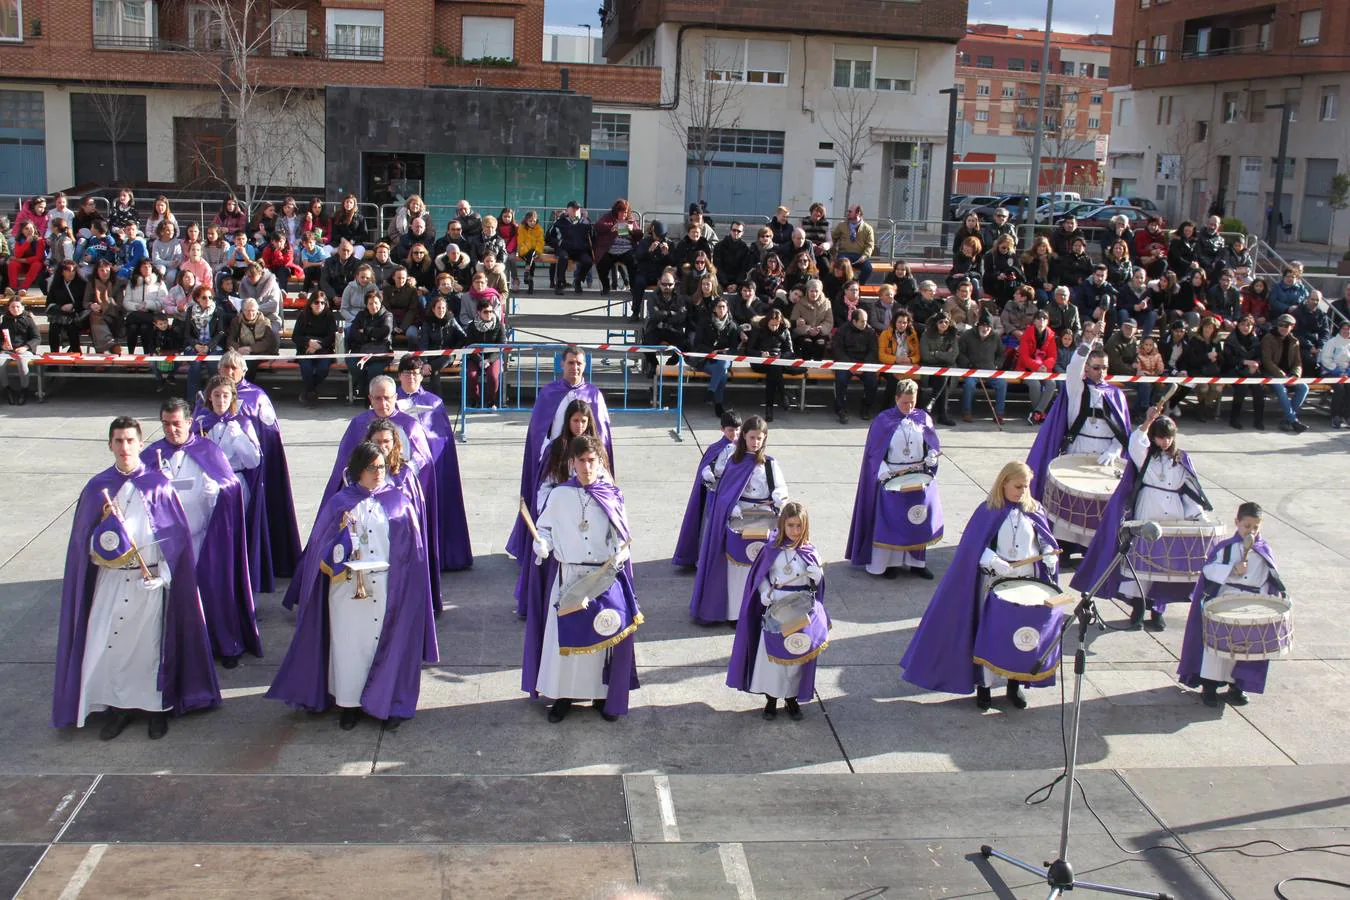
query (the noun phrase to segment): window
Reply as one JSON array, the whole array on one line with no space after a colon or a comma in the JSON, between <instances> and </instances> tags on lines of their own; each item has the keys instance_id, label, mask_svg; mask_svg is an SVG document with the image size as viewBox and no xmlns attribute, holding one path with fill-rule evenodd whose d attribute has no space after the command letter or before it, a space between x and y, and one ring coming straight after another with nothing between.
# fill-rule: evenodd
<instances>
[{"instance_id":1,"label":"window","mask_svg":"<svg viewBox=\"0 0 1350 900\"><path fill-rule=\"evenodd\" d=\"M908 93L913 91L917 66L917 53L909 48L835 44L834 49L834 63L833 86L840 89L860 89Z\"/></svg>"},{"instance_id":2,"label":"window","mask_svg":"<svg viewBox=\"0 0 1350 900\"><path fill-rule=\"evenodd\" d=\"M1222 107L1223 123L1230 124L1236 123L1239 119L1239 94L1236 92L1225 92L1222 96Z\"/></svg>"},{"instance_id":3,"label":"window","mask_svg":"<svg viewBox=\"0 0 1350 900\"><path fill-rule=\"evenodd\" d=\"M327 32L328 54L331 58L362 60L383 60L383 41L384 19L383 11L342 9L327 9Z\"/></svg>"},{"instance_id":4,"label":"window","mask_svg":"<svg viewBox=\"0 0 1350 900\"><path fill-rule=\"evenodd\" d=\"M1002 98L1007 99L1012 99L1015 95L1015 89L1009 85L1002 88Z\"/></svg>"},{"instance_id":5,"label":"window","mask_svg":"<svg viewBox=\"0 0 1350 900\"><path fill-rule=\"evenodd\" d=\"M1209 122L1204 120L1196 121L1195 138L1196 143L1203 143L1208 139L1209 133Z\"/></svg>"},{"instance_id":6,"label":"window","mask_svg":"<svg viewBox=\"0 0 1350 900\"><path fill-rule=\"evenodd\" d=\"M834 49L834 70L833 87L844 89L855 88L862 89L869 89L871 85L873 52L870 46L835 44Z\"/></svg>"},{"instance_id":7,"label":"window","mask_svg":"<svg viewBox=\"0 0 1350 900\"><path fill-rule=\"evenodd\" d=\"M514 59L514 18L505 17L463 16L462 21L462 59L473 60L489 58L510 60Z\"/></svg>"},{"instance_id":8,"label":"window","mask_svg":"<svg viewBox=\"0 0 1350 900\"><path fill-rule=\"evenodd\" d=\"M1149 8L1151 4L1149 0L1139 0L1139 8L1144 9Z\"/></svg>"},{"instance_id":9,"label":"window","mask_svg":"<svg viewBox=\"0 0 1350 900\"><path fill-rule=\"evenodd\" d=\"M993 67L993 57L986 55L976 56L976 67L992 69Z\"/></svg>"},{"instance_id":10,"label":"window","mask_svg":"<svg viewBox=\"0 0 1350 900\"><path fill-rule=\"evenodd\" d=\"M1030 64L1029 71L1033 73L1039 73L1040 69L1040 60L1034 58L1030 60Z\"/></svg>"},{"instance_id":11,"label":"window","mask_svg":"<svg viewBox=\"0 0 1350 900\"><path fill-rule=\"evenodd\" d=\"M1021 58L1010 58L1007 62L1007 69L1014 71L1025 71L1025 60Z\"/></svg>"},{"instance_id":12,"label":"window","mask_svg":"<svg viewBox=\"0 0 1350 900\"><path fill-rule=\"evenodd\" d=\"M964 96L966 92L966 87L965 83L960 83L956 85L957 96Z\"/></svg>"},{"instance_id":13,"label":"window","mask_svg":"<svg viewBox=\"0 0 1350 900\"><path fill-rule=\"evenodd\" d=\"M1110 66L1099 66L1097 70L1097 77L1104 80L1109 78L1110 70Z\"/></svg>"},{"instance_id":14,"label":"window","mask_svg":"<svg viewBox=\"0 0 1350 900\"><path fill-rule=\"evenodd\" d=\"M744 39L710 38L705 45L705 68L707 79L711 81L730 81L763 85L776 85L781 86L786 84L789 58L789 46L787 42Z\"/></svg>"},{"instance_id":15,"label":"window","mask_svg":"<svg viewBox=\"0 0 1350 900\"><path fill-rule=\"evenodd\" d=\"M45 130L44 100L42 91L22 91L0 90L0 128L40 131Z\"/></svg>"},{"instance_id":16,"label":"window","mask_svg":"<svg viewBox=\"0 0 1350 900\"><path fill-rule=\"evenodd\" d=\"M911 49L896 47L877 47L876 51L875 64L875 90L908 93L914 90L917 67L917 52Z\"/></svg>"},{"instance_id":17,"label":"window","mask_svg":"<svg viewBox=\"0 0 1350 900\"><path fill-rule=\"evenodd\" d=\"M1143 67L1148 65L1148 45L1146 39L1141 39L1136 42L1135 51L1135 67Z\"/></svg>"},{"instance_id":18,"label":"window","mask_svg":"<svg viewBox=\"0 0 1350 900\"><path fill-rule=\"evenodd\" d=\"M1077 120L1076 116L1070 116L1064 119L1064 129L1071 132L1077 129Z\"/></svg>"},{"instance_id":19,"label":"window","mask_svg":"<svg viewBox=\"0 0 1350 900\"><path fill-rule=\"evenodd\" d=\"M1090 105L1102 105L1103 101L1103 95L1090 95Z\"/></svg>"},{"instance_id":20,"label":"window","mask_svg":"<svg viewBox=\"0 0 1350 900\"><path fill-rule=\"evenodd\" d=\"M1321 9L1305 11L1300 14L1299 27L1299 45L1313 45L1319 43L1321 24Z\"/></svg>"},{"instance_id":21,"label":"window","mask_svg":"<svg viewBox=\"0 0 1350 900\"><path fill-rule=\"evenodd\" d=\"M1294 178L1295 168L1295 159L1291 157L1286 157L1284 161L1284 177L1290 179ZM1278 159L1274 157L1269 158L1271 177L1274 178L1277 173Z\"/></svg>"},{"instance_id":22,"label":"window","mask_svg":"<svg viewBox=\"0 0 1350 900\"><path fill-rule=\"evenodd\" d=\"M1265 121L1265 108L1267 104L1266 94L1266 90L1252 90L1249 94L1247 119L1249 123L1259 123Z\"/></svg>"},{"instance_id":23,"label":"window","mask_svg":"<svg viewBox=\"0 0 1350 900\"><path fill-rule=\"evenodd\" d=\"M272 9L271 44L273 55L283 55L304 53L308 48L307 29L307 12L302 9Z\"/></svg>"},{"instance_id":24,"label":"window","mask_svg":"<svg viewBox=\"0 0 1350 900\"><path fill-rule=\"evenodd\" d=\"M591 146L593 150L605 150L626 151L630 149L631 119L630 114L604 113L592 113Z\"/></svg>"},{"instance_id":25,"label":"window","mask_svg":"<svg viewBox=\"0 0 1350 900\"><path fill-rule=\"evenodd\" d=\"M23 37L22 22L22 0L0 0L0 41L21 41Z\"/></svg>"},{"instance_id":26,"label":"window","mask_svg":"<svg viewBox=\"0 0 1350 900\"><path fill-rule=\"evenodd\" d=\"M203 50L221 50L225 47L224 22L220 10L197 4L193 4L188 7L188 43L191 48Z\"/></svg>"},{"instance_id":27,"label":"window","mask_svg":"<svg viewBox=\"0 0 1350 900\"><path fill-rule=\"evenodd\" d=\"M986 97L990 96L991 88L989 84L981 84L977 86L977 97Z\"/></svg>"},{"instance_id":28,"label":"window","mask_svg":"<svg viewBox=\"0 0 1350 900\"><path fill-rule=\"evenodd\" d=\"M1265 23L1260 25L1258 32L1258 49L1265 50L1269 49L1271 45L1272 23Z\"/></svg>"},{"instance_id":29,"label":"window","mask_svg":"<svg viewBox=\"0 0 1350 900\"><path fill-rule=\"evenodd\" d=\"M1339 85L1330 85L1321 87L1319 99L1319 108L1318 119L1323 122L1335 121L1337 117L1339 94Z\"/></svg>"},{"instance_id":30,"label":"window","mask_svg":"<svg viewBox=\"0 0 1350 900\"><path fill-rule=\"evenodd\" d=\"M1096 130L1100 128L1100 118L1089 117L1087 120L1087 126L1089 130Z\"/></svg>"},{"instance_id":31,"label":"window","mask_svg":"<svg viewBox=\"0 0 1350 900\"><path fill-rule=\"evenodd\" d=\"M1080 75L1089 78L1095 77L1095 66L1090 63L1082 63L1080 66Z\"/></svg>"},{"instance_id":32,"label":"window","mask_svg":"<svg viewBox=\"0 0 1350 900\"><path fill-rule=\"evenodd\" d=\"M1173 96L1169 95L1164 95L1158 97L1157 125L1170 125L1172 121Z\"/></svg>"},{"instance_id":33,"label":"window","mask_svg":"<svg viewBox=\"0 0 1350 900\"><path fill-rule=\"evenodd\" d=\"M987 110L978 110L975 114L975 121L980 122L987 122L989 119L989 114Z\"/></svg>"},{"instance_id":34,"label":"window","mask_svg":"<svg viewBox=\"0 0 1350 900\"><path fill-rule=\"evenodd\" d=\"M1152 40L1152 52L1154 64L1162 64L1166 61L1167 39L1167 35L1155 35Z\"/></svg>"},{"instance_id":35,"label":"window","mask_svg":"<svg viewBox=\"0 0 1350 900\"><path fill-rule=\"evenodd\" d=\"M709 152L739 153L757 155L782 155L784 151L784 132L727 128L711 129L707 137L706 145ZM690 128L688 137L690 145L702 145L700 129Z\"/></svg>"},{"instance_id":36,"label":"window","mask_svg":"<svg viewBox=\"0 0 1350 900\"><path fill-rule=\"evenodd\" d=\"M94 47L102 49L136 48L145 49L151 47L157 35L157 8L151 0L94 0Z\"/></svg>"},{"instance_id":37,"label":"window","mask_svg":"<svg viewBox=\"0 0 1350 900\"><path fill-rule=\"evenodd\" d=\"M1075 74L1075 63L1071 61L1061 61L1061 74L1071 76Z\"/></svg>"},{"instance_id":38,"label":"window","mask_svg":"<svg viewBox=\"0 0 1350 900\"><path fill-rule=\"evenodd\" d=\"M1301 104L1301 89L1297 88L1289 88L1284 91L1283 101L1288 109L1289 121L1292 123L1297 122Z\"/></svg>"}]
</instances>

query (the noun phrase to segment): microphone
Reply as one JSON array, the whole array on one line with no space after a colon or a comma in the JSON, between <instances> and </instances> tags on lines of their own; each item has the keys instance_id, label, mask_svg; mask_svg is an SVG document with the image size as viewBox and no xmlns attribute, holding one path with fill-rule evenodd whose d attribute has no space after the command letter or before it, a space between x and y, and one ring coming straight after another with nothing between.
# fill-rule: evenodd
<instances>
[{"instance_id":1,"label":"microphone","mask_svg":"<svg viewBox=\"0 0 1350 900\"><path fill-rule=\"evenodd\" d=\"M1150 541L1158 541L1162 535L1161 525L1154 521L1127 520L1122 522L1119 532L1121 536L1140 537Z\"/></svg>"}]
</instances>

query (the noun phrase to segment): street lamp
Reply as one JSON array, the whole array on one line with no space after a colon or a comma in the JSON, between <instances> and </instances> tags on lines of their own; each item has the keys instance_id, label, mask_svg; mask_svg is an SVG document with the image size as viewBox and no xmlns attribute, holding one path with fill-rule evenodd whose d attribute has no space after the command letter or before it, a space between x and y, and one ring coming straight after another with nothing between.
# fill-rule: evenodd
<instances>
[{"instance_id":1,"label":"street lamp","mask_svg":"<svg viewBox=\"0 0 1350 900\"><path fill-rule=\"evenodd\" d=\"M1272 250L1276 248L1282 229L1279 224L1282 217L1282 195L1284 183L1285 161L1288 150L1291 105L1287 103L1266 105L1267 110L1281 110L1281 123L1277 157L1273 199L1266 223L1265 238L1267 244Z\"/></svg>"},{"instance_id":2,"label":"street lamp","mask_svg":"<svg viewBox=\"0 0 1350 900\"><path fill-rule=\"evenodd\" d=\"M1046 19L1039 78L1039 98L1037 104L1037 122L1032 151L1031 170L1027 201L1022 220L1034 226L1037 219L1042 147L1045 123L1047 80L1051 51L1053 0L1047 0ZM1033 228L1028 234L1027 247L1032 244Z\"/></svg>"},{"instance_id":3,"label":"street lamp","mask_svg":"<svg viewBox=\"0 0 1350 900\"><path fill-rule=\"evenodd\" d=\"M594 56L593 52L592 25L588 24L581 24L580 27L585 27L587 34L586 64L592 64Z\"/></svg>"},{"instance_id":4,"label":"street lamp","mask_svg":"<svg viewBox=\"0 0 1350 900\"><path fill-rule=\"evenodd\" d=\"M942 198L942 214L938 217L945 220L948 207L954 186L954 173L955 139L958 97L958 89L954 87L939 90L939 93L948 96L949 103L947 129L946 163L944 174L944 188ZM945 250L947 234L944 227L940 239L940 247Z\"/></svg>"}]
</instances>

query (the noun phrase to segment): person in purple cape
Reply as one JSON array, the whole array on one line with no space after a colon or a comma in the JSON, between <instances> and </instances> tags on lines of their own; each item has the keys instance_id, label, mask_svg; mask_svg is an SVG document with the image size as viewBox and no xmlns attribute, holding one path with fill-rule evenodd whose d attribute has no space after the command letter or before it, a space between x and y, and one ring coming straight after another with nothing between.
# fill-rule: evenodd
<instances>
[{"instance_id":1,"label":"person in purple cape","mask_svg":"<svg viewBox=\"0 0 1350 900\"><path fill-rule=\"evenodd\" d=\"M474 561L464 502L461 477L453 426L443 401L437 394L422 389L424 361L411 356L404 356L398 367L398 405L401 410L415 416L423 425L435 463L437 498L436 509L428 511L438 518L439 563L442 571L457 571L470 568Z\"/></svg>"},{"instance_id":2,"label":"person in purple cape","mask_svg":"<svg viewBox=\"0 0 1350 900\"><path fill-rule=\"evenodd\" d=\"M1161 414L1161 406L1150 407L1144 422L1130 434L1129 462L1092 541L1070 584L1078 592L1092 589L1117 552L1119 530L1123 521L1201 521L1213 508L1201 486L1191 458L1177 444L1177 429L1173 420ZM1146 603L1151 612L1150 629L1160 631L1165 628L1163 614L1167 603L1187 602L1191 591L1185 583L1152 580L1141 574L1136 581L1124 562L1113 571L1099 591L1100 597L1126 599L1132 604L1131 626L1138 627L1144 620Z\"/></svg>"},{"instance_id":3,"label":"person in purple cape","mask_svg":"<svg viewBox=\"0 0 1350 900\"><path fill-rule=\"evenodd\" d=\"M864 565L869 574L893 578L904 570L924 579L934 578L926 563L926 547L940 540L944 534L942 509L936 476L941 443L930 415L916 406L919 389L917 382L906 378L896 383L895 406L881 413L870 426L864 450L845 555L853 565ZM887 490L890 480L907 475L924 482L917 490Z\"/></svg>"},{"instance_id":4,"label":"person in purple cape","mask_svg":"<svg viewBox=\"0 0 1350 900\"><path fill-rule=\"evenodd\" d=\"M1096 456L1100 465L1108 465L1124 454L1131 429L1128 400L1121 388L1106 381L1108 358L1099 341L1099 325L1089 322L1083 326L1082 340L1065 371L1064 390L1059 391L1028 455L1027 462L1033 473L1032 490L1036 501L1042 500L1049 464L1057 457L1068 454L1088 454Z\"/></svg>"},{"instance_id":5,"label":"person in purple cape","mask_svg":"<svg viewBox=\"0 0 1350 900\"><path fill-rule=\"evenodd\" d=\"M387 461L377 445L363 441L353 449L346 468L348 484L326 501L317 516L302 563L296 626L290 647L266 695L310 712L323 712L336 705L341 711L338 724L345 731L357 727L362 711L392 730L414 715L420 691L421 666L439 661L425 544L414 505L401 490L385 480Z\"/></svg>"},{"instance_id":6,"label":"person in purple cape","mask_svg":"<svg viewBox=\"0 0 1350 900\"><path fill-rule=\"evenodd\" d=\"M599 388L585 381L586 353L581 347L570 346L562 353L562 378L541 387L536 396L529 421L521 472L519 497L531 504L537 492L540 463L549 442L563 432L565 407L574 399L586 399L594 412L596 431L605 447L611 473L614 467L610 418L604 398ZM516 515L514 526L505 546L506 552L522 565L529 564L530 538L522 516Z\"/></svg>"},{"instance_id":7,"label":"person in purple cape","mask_svg":"<svg viewBox=\"0 0 1350 900\"><path fill-rule=\"evenodd\" d=\"M724 449L711 466L705 466L701 478L716 485L708 508L700 545L690 609L691 618L702 624L725 622L734 627L740 613L747 577L755 555L763 546L768 530L759 523L776 518L789 498L788 485L776 460L767 454L768 424L761 416L751 416L745 422L735 444Z\"/></svg>"},{"instance_id":8,"label":"person in purple cape","mask_svg":"<svg viewBox=\"0 0 1350 900\"><path fill-rule=\"evenodd\" d=\"M140 423L132 417L117 417L109 426L109 447L115 463L86 483L77 505L64 568L51 723L56 727L83 727L90 712L109 712L99 736L108 741L121 733L137 711L149 713L149 738L158 740L168 732L168 716L215 707L222 701L200 601L189 522L167 476L141 462L142 432Z\"/></svg>"},{"instance_id":9,"label":"person in purple cape","mask_svg":"<svg viewBox=\"0 0 1350 900\"><path fill-rule=\"evenodd\" d=\"M386 481L404 493L416 510L420 530L423 535L428 534L428 511L420 482L415 471L405 463L404 449L397 425L388 419L374 419L368 427L364 439L378 446L386 459ZM439 597L441 572L431 546L428 546L428 571L432 597ZM343 483L345 487L349 480L344 470Z\"/></svg>"},{"instance_id":10,"label":"person in purple cape","mask_svg":"<svg viewBox=\"0 0 1350 900\"><path fill-rule=\"evenodd\" d=\"M532 518L538 518L553 488L571 478L570 447L573 438L584 434L597 435L594 412L587 400L573 399L564 408L564 430L549 443L541 460L536 493L528 502ZM552 580L551 563L546 562L542 565L520 565L514 592L517 617L527 619L532 605L539 605L540 609L547 598Z\"/></svg>"},{"instance_id":11,"label":"person in purple cape","mask_svg":"<svg viewBox=\"0 0 1350 900\"><path fill-rule=\"evenodd\" d=\"M697 561L699 547L707 511L707 502L715 487L715 479L705 480L704 473L711 475L711 468L725 449L734 445L739 435L743 423L740 415L733 410L727 410L722 413L720 423L721 437L710 445L701 457L685 511L672 560L677 567L693 567Z\"/></svg>"},{"instance_id":12,"label":"person in purple cape","mask_svg":"<svg viewBox=\"0 0 1350 900\"><path fill-rule=\"evenodd\" d=\"M1273 551L1260 532L1264 512L1257 502L1244 502L1239 506L1236 517L1236 533L1213 548L1193 591L1178 669L1178 678L1188 687L1201 688L1204 705L1215 707L1219 706L1218 686L1227 683L1226 698L1231 705L1239 706L1248 704L1247 692L1264 693L1270 660L1240 661L1219 654L1204 645L1204 605L1218 595L1236 592L1287 597L1287 591L1279 575Z\"/></svg>"},{"instance_id":13,"label":"person in purple cape","mask_svg":"<svg viewBox=\"0 0 1350 900\"><path fill-rule=\"evenodd\" d=\"M817 656L827 647L830 620L824 605L825 579L818 555L810 539L809 517L802 503L789 500L780 513L777 529L771 532L763 550L757 556L747 578L726 683L735 690L766 695L763 719L776 719L778 699L784 699L788 716L795 721L804 718L799 705L813 696Z\"/></svg>"},{"instance_id":14,"label":"person in purple cape","mask_svg":"<svg viewBox=\"0 0 1350 900\"><path fill-rule=\"evenodd\" d=\"M547 717L551 724L563 721L574 703L588 701L609 722L628 712L630 691L638 687L633 634L643 620L635 594L629 548L631 541L622 492L604 470L605 449L598 436L582 435L571 439L569 457L574 476L552 490L538 519L532 549L536 562L553 559L556 573L551 582L548 601L543 608L531 606L525 629L524 688L533 696L554 700ZM562 608L579 589L585 593L578 609ZM607 574L613 578L592 582L596 577Z\"/></svg>"},{"instance_id":15,"label":"person in purple cape","mask_svg":"<svg viewBox=\"0 0 1350 900\"><path fill-rule=\"evenodd\" d=\"M195 434L218 446L239 482L245 513L245 534L251 587L255 594L266 590L266 546L265 501L259 496L263 493L261 455L261 444L257 429L256 419L241 412L236 384L224 375L215 375L208 380L203 392L204 406L195 413L191 428Z\"/></svg>"},{"instance_id":16,"label":"person in purple cape","mask_svg":"<svg viewBox=\"0 0 1350 900\"><path fill-rule=\"evenodd\" d=\"M253 420L258 437L262 456L257 488L246 502L260 505L257 514L249 513L249 523L256 521L261 530L256 540L250 535L250 570L257 592L269 593L274 590L275 578L291 578L297 570L300 544L286 452L275 410L270 398L262 388L245 379L246 365L244 357L236 351L227 351L221 358L217 372L234 382L238 393L240 412ZM206 407L200 401L194 411L194 417Z\"/></svg>"},{"instance_id":17,"label":"person in purple cape","mask_svg":"<svg viewBox=\"0 0 1350 900\"><path fill-rule=\"evenodd\" d=\"M1002 467L986 500L975 510L966 526L956 550L902 658L903 679L925 689L960 694L976 691L979 709L989 709L992 690L1001 679L995 671L975 662L973 651L991 581L1000 577L1034 577L1053 582L1057 569L1053 553L1059 549L1043 511L1031 495L1032 472L1027 464L1015 460ZM1019 681L1007 681L1007 697L1017 709L1028 705ZM1038 687L1054 684L1053 677L1034 683ZM1036 556L1045 557L1033 563L1013 564Z\"/></svg>"},{"instance_id":18,"label":"person in purple cape","mask_svg":"<svg viewBox=\"0 0 1350 900\"><path fill-rule=\"evenodd\" d=\"M248 565L249 561L243 486L223 451L213 442L192 430L191 408L183 398L174 397L161 405L160 420L166 437L144 449L140 459L148 467L164 473L183 507L190 528L200 599L213 651L227 669L237 668L240 656L247 651L259 658L263 656Z\"/></svg>"}]
</instances>

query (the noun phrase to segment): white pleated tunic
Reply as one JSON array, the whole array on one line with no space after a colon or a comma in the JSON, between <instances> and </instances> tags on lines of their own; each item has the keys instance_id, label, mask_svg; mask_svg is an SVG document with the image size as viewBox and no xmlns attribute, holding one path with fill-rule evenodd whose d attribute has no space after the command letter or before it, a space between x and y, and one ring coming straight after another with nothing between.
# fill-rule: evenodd
<instances>
[{"instance_id":1,"label":"white pleated tunic","mask_svg":"<svg viewBox=\"0 0 1350 900\"><path fill-rule=\"evenodd\" d=\"M245 505L250 501L249 490L245 473L261 464L261 453L259 439L251 423L244 419L234 419L217 423L207 432L207 437L217 444L228 460L233 471L239 476Z\"/></svg>"},{"instance_id":2,"label":"white pleated tunic","mask_svg":"<svg viewBox=\"0 0 1350 900\"><path fill-rule=\"evenodd\" d=\"M199 465L183 449L178 449L168 456L164 456L160 470L169 479L184 509L191 532L195 558L199 558L206 531L219 496L220 486L214 479L207 477Z\"/></svg>"},{"instance_id":3,"label":"white pleated tunic","mask_svg":"<svg viewBox=\"0 0 1350 900\"><path fill-rule=\"evenodd\" d=\"M1089 346L1083 343L1078 349L1066 369L1065 379L1067 426L1076 420L1083 397L1083 391L1087 390L1087 402L1091 408L1109 416L1110 412L1104 401L1104 391L1108 389L1107 383L1096 384L1085 382L1084 374L1088 359ZM1099 455L1106 450L1113 449L1119 454L1121 449L1106 419L1090 416L1084 423L1078 435L1070 443L1064 454L1086 454Z\"/></svg>"},{"instance_id":4,"label":"white pleated tunic","mask_svg":"<svg viewBox=\"0 0 1350 900\"><path fill-rule=\"evenodd\" d=\"M1052 547L1038 545L1038 536L1032 523L1024 514L1020 507L1014 506L1004 519L998 530L994 546L983 551L980 561L982 569L979 592L976 600L982 610L991 584L995 579L983 568L992 564L995 557L1008 561L1023 559L1051 551ZM984 666L982 670L983 685L992 688L1007 684L1005 677ZM1036 578L1037 562L1011 568L1005 577L1019 577ZM1055 563L1051 560L1047 560L1053 570Z\"/></svg>"},{"instance_id":5,"label":"white pleated tunic","mask_svg":"<svg viewBox=\"0 0 1350 900\"><path fill-rule=\"evenodd\" d=\"M1267 585L1270 572L1266 561L1254 551L1248 555L1246 572L1241 577L1230 573L1240 559L1240 553L1235 550L1232 564L1225 564L1221 557L1207 564L1203 569L1203 577L1216 583L1244 591L1268 594ZM1234 669L1239 660L1220 655L1205 646L1199 677L1220 682L1231 682ZM1221 589L1219 596L1226 592Z\"/></svg>"},{"instance_id":6,"label":"white pleated tunic","mask_svg":"<svg viewBox=\"0 0 1350 900\"><path fill-rule=\"evenodd\" d=\"M757 588L760 601L766 608L778 599L807 588L810 577L820 578L822 574L818 569L812 570L796 550L784 549L773 562L768 575ZM757 653L749 691L777 698L795 698L799 687L802 671L802 665L783 665L774 662L767 657L764 635L762 629L758 641Z\"/></svg>"},{"instance_id":7,"label":"white pleated tunic","mask_svg":"<svg viewBox=\"0 0 1350 900\"><path fill-rule=\"evenodd\" d=\"M758 463L743 489L737 505L744 511L755 508L779 511L789 498L788 486L776 459L768 463L773 466L774 488L770 493L765 465ZM727 591L725 620L737 622L750 567L729 558L725 559ZM714 482L719 482L735 450L734 443L725 448L710 467L705 467L704 473L711 471ZM726 527L727 523L712 523L714 527Z\"/></svg>"},{"instance_id":8,"label":"white pleated tunic","mask_svg":"<svg viewBox=\"0 0 1350 900\"><path fill-rule=\"evenodd\" d=\"M1176 492L1186 485L1189 474L1181 463L1159 454L1144 468L1151 441L1144 431L1135 428L1130 437L1129 454L1136 467L1140 469L1144 487L1139 491L1132 519L1143 521L1198 519L1203 513L1202 508L1193 500ZM1140 589L1127 566L1122 573L1121 594L1127 597L1145 597L1152 581L1145 577L1140 578L1145 594Z\"/></svg>"},{"instance_id":9,"label":"white pleated tunic","mask_svg":"<svg viewBox=\"0 0 1350 900\"><path fill-rule=\"evenodd\" d=\"M386 612L388 571L364 572L362 576L368 596L364 600L356 597L357 573L330 588L328 597L330 621L329 690L339 707L359 707L381 636ZM390 557L389 524L383 507L375 497L368 497L354 506L351 512L356 521L348 527L353 531L353 546L360 551L362 562L382 561L387 563Z\"/></svg>"},{"instance_id":10,"label":"white pleated tunic","mask_svg":"<svg viewBox=\"0 0 1350 900\"><path fill-rule=\"evenodd\" d=\"M923 429L907 418L902 420L893 433L886 453L879 464L877 473L878 489L882 489L880 484L902 469L920 462L925 454ZM888 568L899 566L925 566L926 555L880 547L874 544L866 571L873 575L883 575Z\"/></svg>"}]
</instances>

